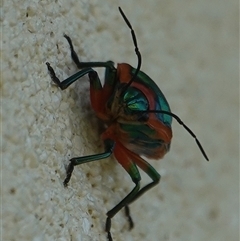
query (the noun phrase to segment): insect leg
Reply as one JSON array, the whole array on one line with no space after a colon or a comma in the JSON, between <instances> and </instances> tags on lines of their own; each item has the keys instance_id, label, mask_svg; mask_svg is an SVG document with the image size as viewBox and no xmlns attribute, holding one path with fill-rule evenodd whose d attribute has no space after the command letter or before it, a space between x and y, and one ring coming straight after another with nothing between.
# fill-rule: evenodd
<instances>
[{"instance_id":1,"label":"insect leg","mask_svg":"<svg viewBox=\"0 0 240 241\"><path fill-rule=\"evenodd\" d=\"M65 34L64 35L64 36L67 40L69 44L70 48L71 54L72 59L79 69L83 68L92 67L102 67L109 68L114 70L115 68L112 61L102 62L80 62L78 57L74 49L71 38Z\"/></svg>"},{"instance_id":2,"label":"insect leg","mask_svg":"<svg viewBox=\"0 0 240 241\"><path fill-rule=\"evenodd\" d=\"M140 183L141 177L137 167L125 151L125 149L121 144L117 142L114 151L114 155L118 161L128 173L135 184L135 186L129 194L120 202L113 208L109 211L107 212L106 229L105 229L108 234L108 241L112 241L111 232L110 233L111 225L111 220L123 207L127 205L132 198L137 194L140 188ZM133 226L132 220L130 221L129 219L130 225L131 226Z\"/></svg>"},{"instance_id":3,"label":"insect leg","mask_svg":"<svg viewBox=\"0 0 240 241\"><path fill-rule=\"evenodd\" d=\"M74 169L74 166L89 162L95 161L109 157L112 153L115 145L115 143L113 140L107 139L105 141L104 139L105 148L105 152L98 154L88 156L78 157L73 158L68 161L70 161L70 165L69 163L66 174L66 177L63 183L65 188L70 180L72 173Z\"/></svg>"},{"instance_id":4,"label":"insect leg","mask_svg":"<svg viewBox=\"0 0 240 241\"><path fill-rule=\"evenodd\" d=\"M138 191L138 193L127 203L129 204L133 202L147 191L159 183L160 181L161 176L160 175L148 162L143 159L138 155L128 150L125 151L127 151L129 156L133 159L137 166L143 170L152 180L152 182L148 184Z\"/></svg>"},{"instance_id":5,"label":"insect leg","mask_svg":"<svg viewBox=\"0 0 240 241\"><path fill-rule=\"evenodd\" d=\"M86 68L78 72L66 79L61 82L56 76L54 71L53 69L48 62L46 64L51 78L54 83L56 84L63 90L70 86L70 85L83 76L91 72L93 72L92 68Z\"/></svg>"},{"instance_id":6,"label":"insect leg","mask_svg":"<svg viewBox=\"0 0 240 241\"><path fill-rule=\"evenodd\" d=\"M107 79L111 73L109 73L108 69L106 69L105 80L105 82L103 88L99 78L97 72L93 71L89 73L90 85L90 99L92 107L96 114L101 120L105 120L107 121L109 120L109 116L106 112L106 104L112 94L114 86L114 84L111 84L112 79Z\"/></svg>"},{"instance_id":7,"label":"insect leg","mask_svg":"<svg viewBox=\"0 0 240 241\"><path fill-rule=\"evenodd\" d=\"M131 217L129 207L128 205L132 203L133 202L147 191L159 183L161 177L159 173L146 161L143 159L138 155L132 152L127 149L125 149L124 152L127 153L128 157L130 157L133 162L147 174L153 181L141 189L134 195L133 194L130 200L129 199L125 206L125 213L128 219L130 225L130 229L133 228L134 224ZM115 150L114 153L115 155Z\"/></svg>"},{"instance_id":8,"label":"insect leg","mask_svg":"<svg viewBox=\"0 0 240 241\"><path fill-rule=\"evenodd\" d=\"M112 61L100 62L80 62L72 44L72 42L69 36L65 35L64 36L67 40L69 44L71 52L71 56L73 60L79 69L83 69L82 70L76 73L65 80L61 82L56 76L54 71L53 69L48 62L46 64L50 75L53 82L59 86L62 90L65 89L73 83L78 79L87 74L93 72L92 68L97 67L101 67L106 68L105 81L105 83L108 83L108 85L114 85L115 81L116 70Z\"/></svg>"},{"instance_id":9,"label":"insect leg","mask_svg":"<svg viewBox=\"0 0 240 241\"><path fill-rule=\"evenodd\" d=\"M125 208L125 214L128 219L129 225L129 230L130 230L134 227L134 223L131 216L129 206L127 205L123 208Z\"/></svg>"},{"instance_id":10,"label":"insect leg","mask_svg":"<svg viewBox=\"0 0 240 241\"><path fill-rule=\"evenodd\" d=\"M102 109L106 102L109 98L114 88L116 80L116 68L114 67L114 63L111 61L102 62L98 61L94 62L80 62L78 57L74 49L71 38L69 36L65 35L64 36L68 42L70 47L71 55L72 59L75 63L79 69L86 68L92 68L97 67L106 68L105 75L105 79L103 88L96 72L91 72L89 73L90 83L90 91L91 101L93 108L97 113L102 112L103 112Z\"/></svg>"}]
</instances>

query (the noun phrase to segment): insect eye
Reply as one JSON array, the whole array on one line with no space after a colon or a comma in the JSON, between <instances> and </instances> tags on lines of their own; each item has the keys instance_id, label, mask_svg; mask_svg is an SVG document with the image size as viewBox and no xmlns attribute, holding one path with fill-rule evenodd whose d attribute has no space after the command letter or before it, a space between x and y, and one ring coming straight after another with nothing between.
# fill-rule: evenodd
<instances>
[{"instance_id":1,"label":"insect eye","mask_svg":"<svg viewBox=\"0 0 240 241\"><path fill-rule=\"evenodd\" d=\"M138 89L133 87L129 87L125 93L124 92L123 99L123 103L128 110L129 111L136 112L140 112L148 110L149 106L148 101L145 95Z\"/></svg>"}]
</instances>

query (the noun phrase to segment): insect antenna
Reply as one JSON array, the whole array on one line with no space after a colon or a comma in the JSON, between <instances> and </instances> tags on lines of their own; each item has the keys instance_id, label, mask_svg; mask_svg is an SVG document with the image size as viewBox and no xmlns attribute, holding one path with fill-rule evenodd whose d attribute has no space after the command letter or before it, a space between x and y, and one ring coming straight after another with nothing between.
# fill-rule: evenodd
<instances>
[{"instance_id":1,"label":"insect antenna","mask_svg":"<svg viewBox=\"0 0 240 241\"><path fill-rule=\"evenodd\" d=\"M137 76L140 70L141 66L142 58L141 59L141 54L138 48L136 36L134 31L129 21L125 15L122 9L119 7L120 14L121 14L124 20L130 29L131 31L132 38L135 48L135 52L138 58L138 64L135 72L130 81L124 86L123 91L124 92L126 91L129 86L130 86Z\"/></svg>"},{"instance_id":2,"label":"insect antenna","mask_svg":"<svg viewBox=\"0 0 240 241\"><path fill-rule=\"evenodd\" d=\"M186 125L184 123L179 117L171 112L162 110L146 110L148 111L144 111L142 112L151 113L160 113L172 116L178 123L184 127L187 131L195 140L201 152L206 160L209 161L209 159L204 150L200 142L196 136L190 128Z\"/></svg>"}]
</instances>

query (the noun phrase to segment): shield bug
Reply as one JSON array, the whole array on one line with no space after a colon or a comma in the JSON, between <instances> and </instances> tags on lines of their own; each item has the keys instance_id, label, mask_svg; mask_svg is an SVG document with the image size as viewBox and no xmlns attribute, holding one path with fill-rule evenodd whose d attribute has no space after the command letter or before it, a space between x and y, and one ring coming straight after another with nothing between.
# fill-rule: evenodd
<instances>
[{"instance_id":1,"label":"shield bug","mask_svg":"<svg viewBox=\"0 0 240 241\"><path fill-rule=\"evenodd\" d=\"M138 60L137 69L126 63L118 64L116 69L112 61L102 62L80 62L69 36L64 35L69 44L71 52L71 56L80 71L61 82L56 76L54 71L48 62L46 64L51 78L54 83L63 90L69 86L84 75L88 74L90 82L90 95L91 105L98 118L104 122L107 126L101 137L104 143L105 149L103 153L87 156L71 158L66 173L66 177L63 183L65 187L69 183L74 167L83 163L95 161L106 158L113 154L117 160L128 173L135 184L135 186L132 190L126 197L107 213L106 225L105 229L109 241L113 240L110 230L111 228L111 220L123 207L129 222L130 229L133 228L133 223L128 206L147 191L159 183L161 176L150 164L141 157L142 156L153 159L157 159L162 158L169 151L172 137L171 123L173 118L188 131L195 140L199 148L206 160L209 160L199 141L190 128L186 126L178 116L171 112L169 105L164 95L155 83L150 77L140 70L141 64L141 55L137 43L135 33L129 21L119 6L120 13L131 32L132 38ZM153 181L141 188L140 183L141 177L138 168L142 169ZM98 76L97 72L91 69L95 67L101 67L105 68L105 80L103 86Z\"/></svg>"}]
</instances>

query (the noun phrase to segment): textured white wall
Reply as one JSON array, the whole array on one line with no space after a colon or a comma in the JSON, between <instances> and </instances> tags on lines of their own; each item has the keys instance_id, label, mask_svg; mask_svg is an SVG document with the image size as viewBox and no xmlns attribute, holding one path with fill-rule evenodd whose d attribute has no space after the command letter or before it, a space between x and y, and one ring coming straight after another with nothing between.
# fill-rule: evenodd
<instances>
[{"instance_id":1,"label":"textured white wall","mask_svg":"<svg viewBox=\"0 0 240 241\"><path fill-rule=\"evenodd\" d=\"M136 226L130 233L123 211L114 217L112 225L113 240L159 240L164 241L187 240L238 241L239 217L238 160L239 156L238 127L238 6L237 1L211 0L156 1L152 0L125 1L109 1L70 0L53 1L13 0L2 2L1 69L1 112L2 130L1 198L2 240L35 240L57 240L88 241L107 240L104 230L105 222L105 213L121 200L133 186L127 173L111 158L99 162L86 164L77 167L67 189L62 184L65 177L65 166L71 157L98 153L102 151L98 122L90 107L88 90L89 86L87 76L63 92L52 84L45 65L46 61L50 62L61 80L76 72L76 68L70 57L68 44L63 37L64 32L72 38L77 52L83 61L110 60L117 62L127 62L136 67L136 59L129 30L123 21L117 9L119 3L122 7L135 29L143 59L142 69L157 82L169 101L173 112L179 115L197 134L210 158L210 163L205 162L193 139L175 121L173 125L174 136L171 151L162 161L150 162L162 175L161 183L131 206L132 215ZM150 180L143 175L143 183Z\"/></svg>"}]
</instances>

